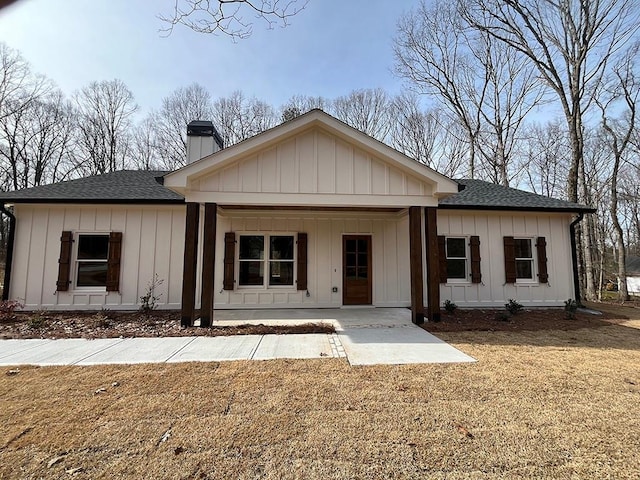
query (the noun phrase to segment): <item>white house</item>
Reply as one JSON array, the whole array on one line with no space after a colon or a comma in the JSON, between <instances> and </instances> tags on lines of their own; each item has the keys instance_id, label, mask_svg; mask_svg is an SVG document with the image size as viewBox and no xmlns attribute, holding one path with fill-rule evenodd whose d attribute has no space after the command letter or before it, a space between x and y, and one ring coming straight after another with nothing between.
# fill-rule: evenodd
<instances>
[{"instance_id":1,"label":"white house","mask_svg":"<svg viewBox=\"0 0 640 480\"><path fill-rule=\"evenodd\" d=\"M2 203L13 206L15 239L8 263L5 298L21 299L27 309L135 309L154 275L164 281L158 288L161 308L182 310L183 325L192 324L196 317L208 326L216 309L249 308L314 308L368 305L375 307L411 307L414 322L438 318L441 302L448 298L461 307L500 307L512 298L527 306L559 306L576 295L571 231L589 207L475 180L452 180L317 109L230 147L222 149L220 138L210 122L192 122L189 126L188 165L173 172L123 171L2 194Z\"/></svg>"}]
</instances>

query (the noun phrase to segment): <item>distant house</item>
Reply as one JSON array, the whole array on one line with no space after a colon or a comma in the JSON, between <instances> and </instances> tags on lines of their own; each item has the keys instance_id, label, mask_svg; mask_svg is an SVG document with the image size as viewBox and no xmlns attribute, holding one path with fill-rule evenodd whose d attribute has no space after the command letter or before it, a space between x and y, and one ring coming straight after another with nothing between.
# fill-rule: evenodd
<instances>
[{"instance_id":1,"label":"distant house","mask_svg":"<svg viewBox=\"0 0 640 480\"><path fill-rule=\"evenodd\" d=\"M640 256L636 256L628 255L625 262L627 277L627 285L628 293L632 295L640 296Z\"/></svg>"},{"instance_id":2,"label":"distant house","mask_svg":"<svg viewBox=\"0 0 640 480\"><path fill-rule=\"evenodd\" d=\"M452 180L317 109L225 149L211 122L192 122L188 129L188 164L173 172L123 171L2 194L2 203L15 207L15 236L7 297L22 299L27 309L136 309L150 281L156 276L164 281L156 290L162 309L181 309L184 325L200 316L205 326L214 316L214 309L255 308L312 308L357 306L411 307L415 323L439 317L441 302L448 299L463 307L502 307L510 298L528 306L560 306L575 294L571 231L589 207L476 180Z\"/></svg>"}]
</instances>

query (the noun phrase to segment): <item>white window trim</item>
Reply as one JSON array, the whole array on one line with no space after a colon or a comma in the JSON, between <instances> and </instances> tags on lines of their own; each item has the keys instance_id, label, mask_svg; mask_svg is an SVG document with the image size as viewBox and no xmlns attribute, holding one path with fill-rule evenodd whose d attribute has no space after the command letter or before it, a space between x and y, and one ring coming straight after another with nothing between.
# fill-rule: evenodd
<instances>
[{"instance_id":1,"label":"white window trim","mask_svg":"<svg viewBox=\"0 0 640 480\"><path fill-rule=\"evenodd\" d=\"M106 236L109 240L110 232L86 231L79 231L77 232L73 232L73 245L72 249L73 271L72 270L73 278L72 284L73 286L73 290L81 292L97 292L101 293L106 292L106 284L103 286L78 286L78 271L79 263L84 262L92 262L103 261L102 259L78 259L78 251L81 236ZM105 264L108 264L109 252L109 244L108 242L107 257L104 261Z\"/></svg>"},{"instance_id":2,"label":"white window trim","mask_svg":"<svg viewBox=\"0 0 640 480\"><path fill-rule=\"evenodd\" d=\"M471 279L470 264L471 261L470 256L470 237L462 235L445 235L445 257L448 262L449 256L448 258L447 239L452 238L463 239L465 243L465 278L447 278L447 284L467 284L471 283ZM463 257L452 257L452 259L460 260Z\"/></svg>"},{"instance_id":3,"label":"white window trim","mask_svg":"<svg viewBox=\"0 0 640 480\"><path fill-rule=\"evenodd\" d=\"M235 257L235 282L238 290L249 291L285 290L292 291L297 290L297 245L298 239L297 232L275 232L248 231L244 232L238 232L238 240ZM240 285L240 236L264 236L264 241L265 257L261 260L265 265L263 285ZM292 236L294 241L293 250L293 261L289 260L272 260L275 261L283 261L293 263L293 285L269 285L269 262L272 261L268 256L270 254L269 250L269 239L273 236ZM246 261L258 261L249 259Z\"/></svg>"},{"instance_id":4,"label":"white window trim","mask_svg":"<svg viewBox=\"0 0 640 480\"><path fill-rule=\"evenodd\" d=\"M532 278L517 278L517 266L516 269L516 284L537 284L537 256L535 252L535 247L537 238L529 236L514 236L514 242L517 240L529 240L531 243L531 258L519 257L515 257L515 245L514 248L514 261L516 262L519 260L531 260L532 266Z\"/></svg>"}]
</instances>

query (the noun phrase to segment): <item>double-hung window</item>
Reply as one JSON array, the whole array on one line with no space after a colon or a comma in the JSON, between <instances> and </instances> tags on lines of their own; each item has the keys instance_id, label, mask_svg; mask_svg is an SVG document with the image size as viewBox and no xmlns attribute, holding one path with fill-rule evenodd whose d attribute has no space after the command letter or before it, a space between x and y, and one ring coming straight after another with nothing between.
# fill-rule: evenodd
<instances>
[{"instance_id":1,"label":"double-hung window","mask_svg":"<svg viewBox=\"0 0 640 480\"><path fill-rule=\"evenodd\" d=\"M468 253L467 244L468 242L466 237L446 237L446 257L447 279L457 281L464 281L468 280Z\"/></svg>"},{"instance_id":2,"label":"double-hung window","mask_svg":"<svg viewBox=\"0 0 640 480\"><path fill-rule=\"evenodd\" d=\"M109 248L109 234L79 234L77 242L76 275L76 287L105 287L107 283L108 260Z\"/></svg>"},{"instance_id":3,"label":"double-hung window","mask_svg":"<svg viewBox=\"0 0 640 480\"><path fill-rule=\"evenodd\" d=\"M517 280L530 281L534 280L534 261L532 243L532 238L514 238L515 266Z\"/></svg>"},{"instance_id":4,"label":"double-hung window","mask_svg":"<svg viewBox=\"0 0 640 480\"><path fill-rule=\"evenodd\" d=\"M294 250L295 240L294 235L275 234L273 235L239 235L239 286L269 287L276 286L294 286Z\"/></svg>"}]
</instances>

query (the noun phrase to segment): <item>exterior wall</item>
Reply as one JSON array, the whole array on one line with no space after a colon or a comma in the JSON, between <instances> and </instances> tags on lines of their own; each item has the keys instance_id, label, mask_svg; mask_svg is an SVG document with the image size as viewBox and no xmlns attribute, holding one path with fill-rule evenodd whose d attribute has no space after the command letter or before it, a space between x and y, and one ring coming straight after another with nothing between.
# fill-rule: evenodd
<instances>
[{"instance_id":1,"label":"exterior wall","mask_svg":"<svg viewBox=\"0 0 640 480\"><path fill-rule=\"evenodd\" d=\"M179 309L181 300L185 210L185 206L127 206L31 205L17 204L15 210L17 221L10 298L22 300L28 310L42 309L61 310L102 308L134 310L139 307L139 297L145 294L147 286L156 272L164 282L156 291L161 295L159 309ZM89 290L74 289L71 285L69 292L56 292L60 246L60 238L62 230L72 230L76 239L78 233L119 231L123 233L120 285L120 292L106 292L104 288ZM76 278L73 265L71 277Z\"/></svg>"},{"instance_id":2,"label":"exterior wall","mask_svg":"<svg viewBox=\"0 0 640 480\"><path fill-rule=\"evenodd\" d=\"M482 284L454 283L440 284L441 303L448 299L462 307L503 307L511 298L526 306L563 306L567 299L574 298L573 275L569 233L570 215L558 213L543 214L524 212L491 212L438 210L438 235L467 236L476 235L480 236L480 245ZM549 275L549 284L536 283L505 284L503 236L546 237L547 266Z\"/></svg>"},{"instance_id":3,"label":"exterior wall","mask_svg":"<svg viewBox=\"0 0 640 480\"><path fill-rule=\"evenodd\" d=\"M391 201L395 198L403 205L421 205L429 201L434 205L431 185L344 141L319 129L313 129L260 152L238 160L222 170L192 182L189 186L190 192L214 192L230 194L234 193L261 194L260 204L270 204L267 200L271 194L287 194L292 202L288 205L304 205L310 202L296 200L296 195L314 194L314 200L319 201L324 193L339 197L343 205L354 205L358 200L345 201L347 197L369 198L378 203ZM237 201L241 204L244 197L238 197Z\"/></svg>"},{"instance_id":4,"label":"exterior wall","mask_svg":"<svg viewBox=\"0 0 640 480\"><path fill-rule=\"evenodd\" d=\"M278 212L241 212L235 211L218 216L214 298L215 308L299 308L342 307L342 235L347 234L370 234L372 238L372 302L375 307L404 307L410 305L408 218L406 211L395 213ZM296 287L252 288L236 286L233 291L222 291L224 251L224 234L231 231L238 233L292 233L305 232L308 236L308 289L310 296L306 297L306 291L297 291ZM236 281L238 276L237 253L236 247ZM332 287L338 287L338 292L332 292Z\"/></svg>"},{"instance_id":5,"label":"exterior wall","mask_svg":"<svg viewBox=\"0 0 640 480\"><path fill-rule=\"evenodd\" d=\"M640 294L640 276L628 276L627 279L627 288L629 293L632 294L636 295Z\"/></svg>"}]
</instances>

